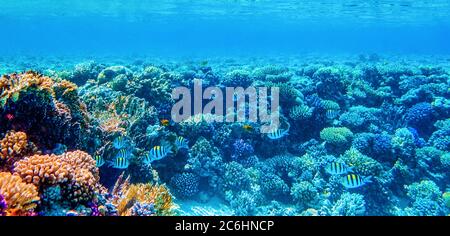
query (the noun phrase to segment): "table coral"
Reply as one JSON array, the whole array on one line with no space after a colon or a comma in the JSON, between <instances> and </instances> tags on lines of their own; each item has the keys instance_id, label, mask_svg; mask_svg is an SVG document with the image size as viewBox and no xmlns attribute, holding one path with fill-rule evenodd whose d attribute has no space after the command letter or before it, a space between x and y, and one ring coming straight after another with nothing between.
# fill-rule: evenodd
<instances>
[{"instance_id":1,"label":"table coral","mask_svg":"<svg viewBox=\"0 0 450 236\"><path fill-rule=\"evenodd\" d=\"M7 172L0 172L0 195L3 197L7 204L6 215L32 215L34 210L36 207L39 200L37 189L34 185L23 182L21 178L17 175L13 175Z\"/></svg>"}]
</instances>

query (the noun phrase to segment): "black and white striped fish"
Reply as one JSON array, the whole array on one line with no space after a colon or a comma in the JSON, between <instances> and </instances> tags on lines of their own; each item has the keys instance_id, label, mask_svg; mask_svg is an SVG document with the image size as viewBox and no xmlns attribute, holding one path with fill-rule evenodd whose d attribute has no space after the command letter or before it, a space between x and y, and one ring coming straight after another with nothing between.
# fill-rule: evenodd
<instances>
[{"instance_id":1,"label":"black and white striped fish","mask_svg":"<svg viewBox=\"0 0 450 236\"><path fill-rule=\"evenodd\" d=\"M132 155L132 154L131 150L127 149L120 149L116 155L116 158L124 158L129 159Z\"/></svg>"},{"instance_id":2,"label":"black and white striped fish","mask_svg":"<svg viewBox=\"0 0 450 236\"><path fill-rule=\"evenodd\" d=\"M272 140L274 140L282 138L288 135L288 130L281 129L277 129L267 134L267 137Z\"/></svg>"},{"instance_id":3,"label":"black and white striped fish","mask_svg":"<svg viewBox=\"0 0 450 236\"><path fill-rule=\"evenodd\" d=\"M94 157L95 163L96 161L96 166L99 167L103 166L105 164L105 160L104 160L103 156L99 155L95 155Z\"/></svg>"},{"instance_id":4,"label":"black and white striped fish","mask_svg":"<svg viewBox=\"0 0 450 236\"><path fill-rule=\"evenodd\" d=\"M325 171L330 174L335 175L339 175L348 173L352 171L353 167L350 167L342 163L336 162L330 162L332 163L328 163L325 167Z\"/></svg>"},{"instance_id":5,"label":"black and white striped fish","mask_svg":"<svg viewBox=\"0 0 450 236\"><path fill-rule=\"evenodd\" d=\"M127 147L129 145L129 141L124 136L120 136L118 137L113 140L113 144L114 148L118 149L122 149Z\"/></svg>"},{"instance_id":6,"label":"black and white striped fish","mask_svg":"<svg viewBox=\"0 0 450 236\"><path fill-rule=\"evenodd\" d=\"M144 157L144 162L145 164L149 164L155 161L160 160L164 158L168 155L172 153L172 151L170 147L168 146L154 146Z\"/></svg>"},{"instance_id":7,"label":"black and white striped fish","mask_svg":"<svg viewBox=\"0 0 450 236\"><path fill-rule=\"evenodd\" d=\"M373 181L371 181L371 176L365 177L360 176L356 174L349 174L347 175L342 177L341 182L344 187L347 188L351 189L352 188L357 188L362 186Z\"/></svg>"},{"instance_id":8,"label":"black and white striped fish","mask_svg":"<svg viewBox=\"0 0 450 236\"><path fill-rule=\"evenodd\" d=\"M121 157L117 157L113 162L109 162L109 165L113 168L120 169L124 169L128 168L128 167L130 163L128 159L126 158Z\"/></svg>"},{"instance_id":9,"label":"black and white striped fish","mask_svg":"<svg viewBox=\"0 0 450 236\"><path fill-rule=\"evenodd\" d=\"M183 148L187 149L189 148L188 146L188 142L184 137L178 136L180 137L177 137L175 141L175 147L176 145L177 149L181 149Z\"/></svg>"}]
</instances>

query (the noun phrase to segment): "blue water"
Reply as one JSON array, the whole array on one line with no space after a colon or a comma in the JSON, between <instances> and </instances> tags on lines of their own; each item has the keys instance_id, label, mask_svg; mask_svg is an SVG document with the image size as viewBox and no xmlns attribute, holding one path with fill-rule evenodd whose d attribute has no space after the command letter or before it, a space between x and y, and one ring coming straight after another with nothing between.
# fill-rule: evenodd
<instances>
[{"instance_id":1,"label":"blue water","mask_svg":"<svg viewBox=\"0 0 450 236\"><path fill-rule=\"evenodd\" d=\"M266 0L256 1L209 1L205 0L195 1L154 1L150 0L116 1L99 0L61 1L30 1L1 0L0 25L2 32L0 53L5 54L23 53L30 54L147 54L167 56L238 55L297 54L306 52L331 53L366 53L445 54L450 52L450 44L446 43L450 35L450 4L447 0L424 1L400 1L384 0L354 1L327 0L305 1L272 1Z\"/></svg>"}]
</instances>

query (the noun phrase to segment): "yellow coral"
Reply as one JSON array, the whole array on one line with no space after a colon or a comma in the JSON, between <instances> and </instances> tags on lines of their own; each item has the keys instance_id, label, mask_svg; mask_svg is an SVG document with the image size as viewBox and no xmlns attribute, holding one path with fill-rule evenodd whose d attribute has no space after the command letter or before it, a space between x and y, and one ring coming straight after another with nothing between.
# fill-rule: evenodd
<instances>
[{"instance_id":1,"label":"yellow coral","mask_svg":"<svg viewBox=\"0 0 450 236\"><path fill-rule=\"evenodd\" d=\"M122 179L122 174L116 183L112 193L114 197L112 203L117 207L118 215L123 216L128 216L132 215L132 209L131 209L136 202L150 204L154 204L157 215L173 215L174 204L172 198L172 196L166 186L157 184L153 185L149 183L143 184L129 184L129 177L121 183Z\"/></svg>"},{"instance_id":2,"label":"yellow coral","mask_svg":"<svg viewBox=\"0 0 450 236\"><path fill-rule=\"evenodd\" d=\"M5 75L0 78L0 92L1 90L0 99L1 105L4 106L10 99L14 101L18 100L21 92L27 90L31 88L40 90L45 91L49 94L54 97L55 95L52 86L54 85L54 81L49 77L43 76L35 72L30 71L21 74L17 74Z\"/></svg>"},{"instance_id":3,"label":"yellow coral","mask_svg":"<svg viewBox=\"0 0 450 236\"><path fill-rule=\"evenodd\" d=\"M77 85L71 82L66 80L62 80L62 81L56 84L55 87L58 89L56 90L61 90L62 94L62 96L69 95L75 95L76 97L78 87L77 86Z\"/></svg>"},{"instance_id":4,"label":"yellow coral","mask_svg":"<svg viewBox=\"0 0 450 236\"><path fill-rule=\"evenodd\" d=\"M28 215L32 214L34 209L37 205L37 202L40 200L38 194L37 189L34 185L30 184L24 183L20 177L16 175L13 175L7 172L0 172L0 194L3 195L7 203L8 207L6 211L6 215Z\"/></svg>"}]
</instances>

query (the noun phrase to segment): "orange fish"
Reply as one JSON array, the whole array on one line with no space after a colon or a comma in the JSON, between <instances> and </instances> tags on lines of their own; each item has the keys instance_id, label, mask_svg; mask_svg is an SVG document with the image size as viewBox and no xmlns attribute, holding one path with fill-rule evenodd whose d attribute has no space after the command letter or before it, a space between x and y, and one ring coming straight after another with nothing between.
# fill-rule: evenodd
<instances>
[{"instance_id":1,"label":"orange fish","mask_svg":"<svg viewBox=\"0 0 450 236\"><path fill-rule=\"evenodd\" d=\"M170 123L171 122L167 119L161 119L160 122L162 126L168 126Z\"/></svg>"},{"instance_id":2,"label":"orange fish","mask_svg":"<svg viewBox=\"0 0 450 236\"><path fill-rule=\"evenodd\" d=\"M247 124L243 125L242 127L244 130L249 132L253 130L253 127L251 125Z\"/></svg>"}]
</instances>

